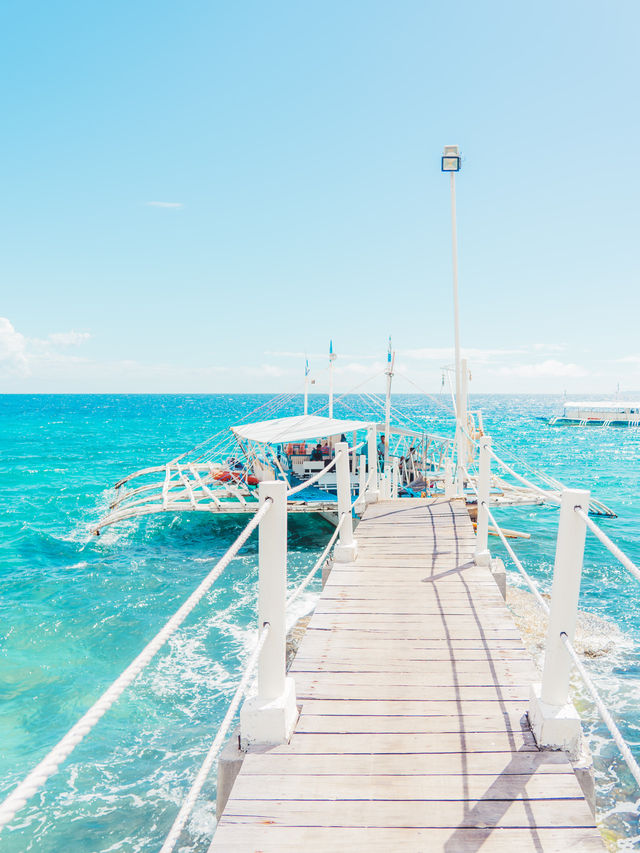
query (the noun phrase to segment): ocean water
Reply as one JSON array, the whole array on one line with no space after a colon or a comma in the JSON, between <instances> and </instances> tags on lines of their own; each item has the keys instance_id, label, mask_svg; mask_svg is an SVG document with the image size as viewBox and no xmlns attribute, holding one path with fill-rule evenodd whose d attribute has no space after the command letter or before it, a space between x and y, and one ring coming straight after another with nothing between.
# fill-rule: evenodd
<instances>
[{"instance_id":1,"label":"ocean water","mask_svg":"<svg viewBox=\"0 0 640 853\"><path fill-rule=\"evenodd\" d=\"M40 396L0 395L0 798L4 796L46 753L136 655L203 578L247 522L185 513L178 517L164 515L122 523L95 539L90 528L105 511L116 480L138 468L163 462L242 418L269 398L261 395L188 395ZM159 849L222 718L256 638L257 539L253 537L174 637L0 837L0 850L15 853L26 851L146 851ZM640 564L640 430L617 428L550 428L540 419L558 410L560 399L552 397L498 396L473 398L500 453L512 452L570 485L588 488L620 516L599 522L630 557ZM580 607L587 614L582 642L593 675L635 755L640 761L640 587L591 536L587 542ZM640 832L637 805L639 791L584 691L576 681L574 697L579 706L596 764L598 819L614 847L635 848ZM516 551L544 591L550 591L558 513L554 508L524 507L498 511L504 525L531 533L531 540L514 542ZM332 530L323 520L295 516L290 520L289 581L292 589L314 563ZM214 828L215 772L207 784L181 842L180 850L206 851ZM451 434L451 420L440 405L421 396L397 396L393 404L417 417L428 417L434 431ZM295 618L311 608L320 587L316 582L296 604ZM520 619L534 627L538 618L527 596L519 596ZM368 414L368 405L353 396L336 415ZM282 415L301 412L301 399L291 399ZM503 553L496 539L489 543L495 556ZM516 573L508 580L522 587Z\"/></svg>"}]
</instances>

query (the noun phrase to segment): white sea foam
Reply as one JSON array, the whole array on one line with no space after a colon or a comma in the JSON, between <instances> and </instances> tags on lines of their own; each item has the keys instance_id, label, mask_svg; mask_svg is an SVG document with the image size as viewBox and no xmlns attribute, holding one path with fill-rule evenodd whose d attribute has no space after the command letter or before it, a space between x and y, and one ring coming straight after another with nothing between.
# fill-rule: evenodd
<instances>
[{"instance_id":1,"label":"white sea foam","mask_svg":"<svg viewBox=\"0 0 640 853\"><path fill-rule=\"evenodd\" d=\"M633 648L633 641L613 622L586 611L579 611L573 645L579 654L588 658L608 658L610 663L623 658L624 654ZM540 667L542 663L547 627L547 618L531 593L509 584L507 588L507 604L513 615L523 640Z\"/></svg>"}]
</instances>

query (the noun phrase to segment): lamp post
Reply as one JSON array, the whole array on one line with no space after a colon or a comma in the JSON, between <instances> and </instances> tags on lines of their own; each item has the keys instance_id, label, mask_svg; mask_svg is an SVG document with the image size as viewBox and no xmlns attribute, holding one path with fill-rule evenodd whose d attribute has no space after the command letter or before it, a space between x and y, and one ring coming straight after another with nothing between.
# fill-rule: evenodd
<instances>
[{"instance_id":1,"label":"lamp post","mask_svg":"<svg viewBox=\"0 0 640 853\"><path fill-rule=\"evenodd\" d=\"M452 256L454 319L455 370L456 388L456 440L458 464L457 484L459 493L462 489L462 474L460 464L463 460L463 424L466 420L466 414L462 410L462 388L459 321L458 279L457 250L456 211L455 174L460 170L461 156L457 145L445 145L441 161L441 170L450 174L452 238Z\"/></svg>"},{"instance_id":2,"label":"lamp post","mask_svg":"<svg viewBox=\"0 0 640 853\"><path fill-rule=\"evenodd\" d=\"M391 337L389 337L386 374L387 379L386 390L385 419L385 443L383 463L383 472L387 474L387 469L389 458L390 422L391 394L391 388L393 376L393 371L395 356L395 352L392 352Z\"/></svg>"}]
</instances>

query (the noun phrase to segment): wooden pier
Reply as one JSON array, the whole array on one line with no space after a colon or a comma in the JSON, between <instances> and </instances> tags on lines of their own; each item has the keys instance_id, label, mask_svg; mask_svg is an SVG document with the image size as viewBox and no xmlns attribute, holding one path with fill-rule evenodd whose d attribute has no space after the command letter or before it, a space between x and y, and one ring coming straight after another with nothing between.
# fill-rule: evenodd
<instances>
[{"instance_id":1,"label":"wooden pier","mask_svg":"<svg viewBox=\"0 0 640 853\"><path fill-rule=\"evenodd\" d=\"M290 743L246 756L217 829L211 851L278 853L369 851L413 853L491 851L604 851L604 845L566 754L538 751L526 718L530 683L540 679L489 570L474 563L475 535L463 501L438 499L384 501L370 505L357 529L358 555L355 562L334 565L292 667L301 714Z\"/></svg>"}]
</instances>

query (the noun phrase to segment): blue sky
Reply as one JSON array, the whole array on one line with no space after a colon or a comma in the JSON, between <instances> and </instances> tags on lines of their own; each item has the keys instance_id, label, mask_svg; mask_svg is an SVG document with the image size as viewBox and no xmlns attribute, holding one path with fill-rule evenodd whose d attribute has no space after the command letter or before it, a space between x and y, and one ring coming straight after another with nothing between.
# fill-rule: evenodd
<instances>
[{"instance_id":1,"label":"blue sky","mask_svg":"<svg viewBox=\"0 0 640 853\"><path fill-rule=\"evenodd\" d=\"M640 389L638 200L640 193L637 36L640 8L636 2L497 3L265 2L21 2L10 0L0 6L0 107L4 121L0 142L0 391L143 391L190 392L299 390L306 351L324 389L327 344L331 336L339 355L336 387L346 390L381 368L388 334L392 334L400 369L432 393L440 387L440 368L452 360L452 316L448 178L438 171L442 144L459 143L465 158L457 183L462 337L473 371L472 391L602 393Z\"/></svg>"}]
</instances>

